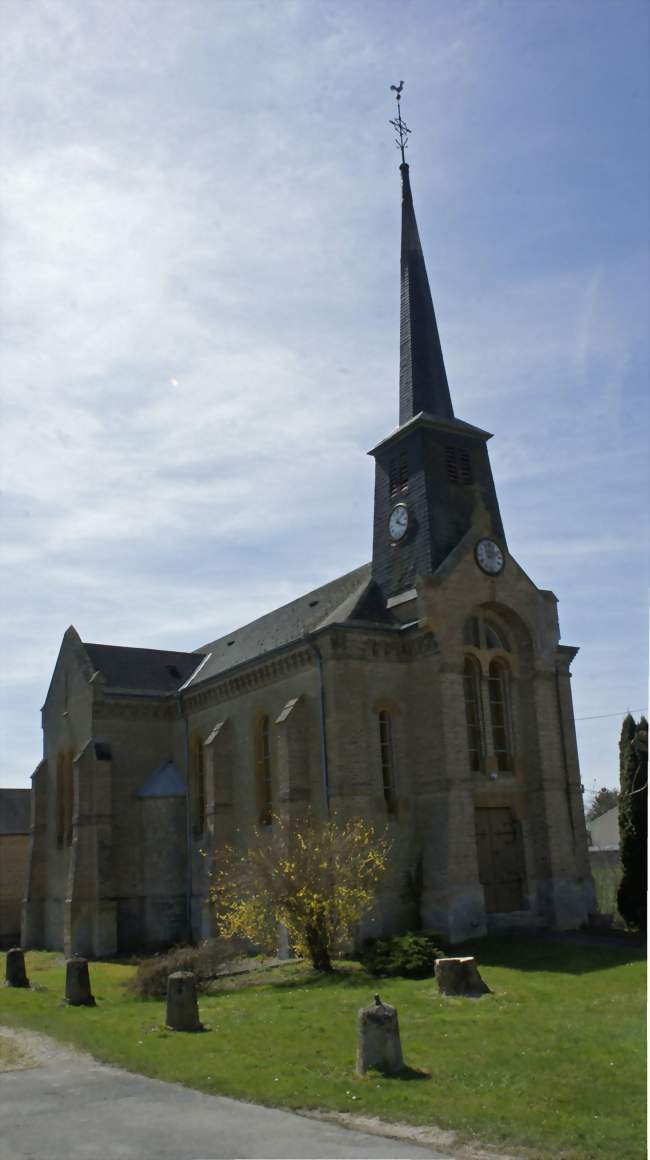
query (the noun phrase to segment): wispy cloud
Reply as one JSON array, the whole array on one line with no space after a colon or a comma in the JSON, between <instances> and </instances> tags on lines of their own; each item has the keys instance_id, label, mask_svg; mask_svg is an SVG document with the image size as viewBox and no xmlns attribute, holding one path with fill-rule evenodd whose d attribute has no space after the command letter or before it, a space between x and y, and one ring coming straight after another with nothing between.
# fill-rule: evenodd
<instances>
[{"instance_id":1,"label":"wispy cloud","mask_svg":"<svg viewBox=\"0 0 650 1160\"><path fill-rule=\"evenodd\" d=\"M38 758L38 710L63 630L72 621L87 640L191 648L368 559L371 540L372 466L363 453L396 424L399 209L388 84L406 77L413 137L413 182L456 411L497 433L491 451L511 547L541 586L558 586L565 632L583 643L580 684L589 707L607 690L595 672L597 630L580 597L589 571L600 568L602 601L639 542L634 493L644 481L640 377L647 297L643 237L625 233L613 185L607 236L594 208L590 233L575 191L594 158L580 123L579 89L566 54L586 33L573 15L530 13L531 30L513 10L480 3L317 5L296 0L194 0L189 6L149 0L110 6L95 0L7 0L0 57L3 78L2 159L2 485L6 608L5 783L20 784ZM593 30L587 82L600 101L600 71L612 59L605 28ZM618 625L606 665L610 681L628 656L634 632L630 616ZM562 100L561 117L538 93L551 68ZM610 151L622 146L618 122L611 120ZM618 597L632 607L631 573ZM625 74L607 100L625 99Z\"/></svg>"}]
</instances>

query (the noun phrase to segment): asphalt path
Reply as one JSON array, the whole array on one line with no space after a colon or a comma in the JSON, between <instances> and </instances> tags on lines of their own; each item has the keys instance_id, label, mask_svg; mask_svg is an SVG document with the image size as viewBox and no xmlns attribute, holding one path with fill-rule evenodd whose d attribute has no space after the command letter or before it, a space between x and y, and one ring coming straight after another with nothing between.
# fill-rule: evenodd
<instances>
[{"instance_id":1,"label":"asphalt path","mask_svg":"<svg viewBox=\"0 0 650 1160\"><path fill-rule=\"evenodd\" d=\"M87 1056L69 1054L22 1070L9 1070L0 1074L0 1160L221 1160L289 1158L397 1158L452 1160L450 1156L408 1141L347 1129L334 1123L201 1093L106 1066Z\"/></svg>"}]
</instances>

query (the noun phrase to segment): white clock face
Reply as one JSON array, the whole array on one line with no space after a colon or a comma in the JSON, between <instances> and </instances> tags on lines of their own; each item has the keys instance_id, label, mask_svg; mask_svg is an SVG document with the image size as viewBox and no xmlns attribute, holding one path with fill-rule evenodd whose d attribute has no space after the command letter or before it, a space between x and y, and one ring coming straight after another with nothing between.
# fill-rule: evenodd
<instances>
[{"instance_id":1,"label":"white clock face","mask_svg":"<svg viewBox=\"0 0 650 1160\"><path fill-rule=\"evenodd\" d=\"M478 565L483 571L489 575L497 575L502 571L505 563L505 558L502 550L495 542L489 539L482 539L477 542L475 550L475 554Z\"/></svg>"},{"instance_id":2,"label":"white clock face","mask_svg":"<svg viewBox=\"0 0 650 1160\"><path fill-rule=\"evenodd\" d=\"M408 509L405 504L398 504L390 513L388 524L389 533L392 540L396 542L402 539L408 530L409 516Z\"/></svg>"}]
</instances>

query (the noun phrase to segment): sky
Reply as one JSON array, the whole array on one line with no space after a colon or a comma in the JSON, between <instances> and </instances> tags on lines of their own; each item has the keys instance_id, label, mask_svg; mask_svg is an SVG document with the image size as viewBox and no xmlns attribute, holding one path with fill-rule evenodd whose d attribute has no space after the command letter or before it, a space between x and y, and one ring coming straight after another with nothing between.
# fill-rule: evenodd
<instances>
[{"instance_id":1,"label":"sky","mask_svg":"<svg viewBox=\"0 0 650 1160\"><path fill-rule=\"evenodd\" d=\"M190 651L371 558L373 463L365 453L397 425L400 190L390 85L404 79L403 115L412 132L407 159L455 411L459 417L495 433L489 449L510 551L537 585L557 592L563 642L581 647L573 666L573 690L584 786L617 785L620 719L647 707L648 6L635 0L104 0L4 0L0 52L0 236L2 587L1 785L26 787L41 754L40 714L63 633L73 623L85 641Z\"/></svg>"}]
</instances>

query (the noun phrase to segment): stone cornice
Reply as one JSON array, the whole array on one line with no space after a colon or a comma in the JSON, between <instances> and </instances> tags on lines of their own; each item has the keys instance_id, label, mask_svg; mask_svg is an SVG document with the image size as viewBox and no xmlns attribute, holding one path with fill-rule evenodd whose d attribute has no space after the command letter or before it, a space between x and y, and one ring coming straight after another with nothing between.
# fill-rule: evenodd
<instances>
[{"instance_id":1,"label":"stone cornice","mask_svg":"<svg viewBox=\"0 0 650 1160\"><path fill-rule=\"evenodd\" d=\"M101 696L94 699L93 714L95 721L116 718L137 721L159 720L172 721L178 717L181 704L183 712L190 713L231 700L289 677L316 665L316 657L309 638L298 645L274 653L272 659L260 659L178 693L157 694L104 688ZM429 631L405 633L393 627L387 632L383 627L332 625L318 632L318 638L326 644L325 660L360 659L369 663L387 661L404 662L437 652L439 648L435 635Z\"/></svg>"}]
</instances>

